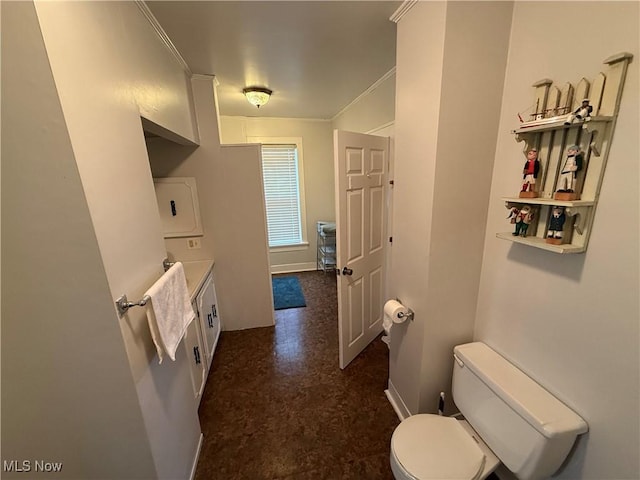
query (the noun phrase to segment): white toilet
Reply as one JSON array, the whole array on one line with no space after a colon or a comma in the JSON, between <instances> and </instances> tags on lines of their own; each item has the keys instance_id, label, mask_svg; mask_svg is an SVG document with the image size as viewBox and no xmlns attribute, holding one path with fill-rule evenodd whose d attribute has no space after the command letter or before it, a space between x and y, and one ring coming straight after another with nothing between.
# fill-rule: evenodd
<instances>
[{"instance_id":1,"label":"white toilet","mask_svg":"<svg viewBox=\"0 0 640 480\"><path fill-rule=\"evenodd\" d=\"M475 342L454 347L454 367L452 389L453 398L465 420L429 414L414 415L402 421L392 435L390 460L395 480L480 480L486 478L501 462L521 480L547 479L559 469L571 449L578 435L589 431L584 420L516 367L483 343Z\"/></svg>"}]
</instances>

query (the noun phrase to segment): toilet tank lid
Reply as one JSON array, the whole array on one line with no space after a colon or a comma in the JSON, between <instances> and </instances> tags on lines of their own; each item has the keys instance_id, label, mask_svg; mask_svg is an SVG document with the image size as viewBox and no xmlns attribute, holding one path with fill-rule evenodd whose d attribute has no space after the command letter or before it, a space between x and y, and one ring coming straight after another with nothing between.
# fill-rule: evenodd
<instances>
[{"instance_id":1,"label":"toilet tank lid","mask_svg":"<svg viewBox=\"0 0 640 480\"><path fill-rule=\"evenodd\" d=\"M454 347L454 355L499 397L541 434L548 438L566 434L578 435L588 431L588 425L581 417L519 369L485 344L481 342L475 342Z\"/></svg>"}]
</instances>

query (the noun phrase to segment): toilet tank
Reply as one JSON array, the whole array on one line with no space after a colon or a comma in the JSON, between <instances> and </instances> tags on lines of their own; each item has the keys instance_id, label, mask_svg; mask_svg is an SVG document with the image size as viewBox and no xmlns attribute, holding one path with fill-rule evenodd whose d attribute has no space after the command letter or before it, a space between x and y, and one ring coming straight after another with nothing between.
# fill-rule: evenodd
<instances>
[{"instance_id":1,"label":"toilet tank","mask_svg":"<svg viewBox=\"0 0 640 480\"><path fill-rule=\"evenodd\" d=\"M507 468L521 480L546 479L557 471L569 453L578 435L588 431L588 426L583 419L525 374L485 344L477 342L454 347L454 368L452 390L453 399L465 418Z\"/></svg>"}]
</instances>

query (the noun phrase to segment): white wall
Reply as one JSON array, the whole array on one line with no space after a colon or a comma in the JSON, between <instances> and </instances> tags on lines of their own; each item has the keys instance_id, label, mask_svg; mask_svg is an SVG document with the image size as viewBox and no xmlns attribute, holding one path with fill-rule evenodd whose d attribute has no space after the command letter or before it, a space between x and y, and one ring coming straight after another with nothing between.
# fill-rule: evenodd
<instances>
[{"instance_id":1,"label":"white wall","mask_svg":"<svg viewBox=\"0 0 640 480\"><path fill-rule=\"evenodd\" d=\"M555 479L639 479L640 400L639 313L639 235L637 221L639 214L639 76L639 2L515 2L509 57L493 176L478 305L475 338L487 342L570 406L588 422L590 430L580 441L565 469ZM516 113L531 104L533 96L532 82L548 77L556 83L576 82L581 78L593 79L598 72L606 71L605 58L625 50L635 55L629 70L587 253L564 256L496 239L494 233L509 230L501 196L512 196L521 176L522 144L517 144L509 131L516 126ZM567 34L569 18L588 27L578 36Z\"/></svg>"},{"instance_id":2,"label":"white wall","mask_svg":"<svg viewBox=\"0 0 640 480\"><path fill-rule=\"evenodd\" d=\"M332 128L360 133L369 133L380 129L393 123L395 116L395 93L396 85L394 68L380 79L337 114L332 120ZM379 136L383 133L374 133Z\"/></svg>"},{"instance_id":3,"label":"white wall","mask_svg":"<svg viewBox=\"0 0 640 480\"><path fill-rule=\"evenodd\" d=\"M427 289L427 271L430 245L432 213L430 207L433 198L439 110L440 106L441 77L440 73L444 51L445 4L440 2L426 2L415 6L399 21L397 29L395 143L394 187L392 264L389 273L389 297L398 299L415 312L415 321L393 328L391 336L389 386L405 414L418 412L420 396L422 366L425 305L420 301ZM426 93L420 96L417 102L413 91L422 91Z\"/></svg>"},{"instance_id":4,"label":"white wall","mask_svg":"<svg viewBox=\"0 0 640 480\"><path fill-rule=\"evenodd\" d=\"M435 411L440 391L449 392L452 367L451 354L453 345L472 339L483 246L489 189L511 18L511 4L507 2L418 2L398 20L395 144L395 170L392 263L389 285L391 297L396 297L415 311L415 320L395 327L392 332L390 363L390 390L403 414Z\"/></svg>"},{"instance_id":5,"label":"white wall","mask_svg":"<svg viewBox=\"0 0 640 480\"><path fill-rule=\"evenodd\" d=\"M321 120L256 117L238 117L220 116L222 144L232 144L247 143L247 137L301 137L303 144L303 156L305 187L306 217L307 239L310 246L290 251L279 249L272 249L270 253L270 261L272 272L311 270L316 269L316 222L320 220L325 221L335 221L333 166L333 139L330 121Z\"/></svg>"},{"instance_id":6,"label":"white wall","mask_svg":"<svg viewBox=\"0 0 640 480\"><path fill-rule=\"evenodd\" d=\"M216 114L214 76L194 75L191 81L193 88L194 101L199 129L199 146L181 145L161 137L147 138L146 144L153 177L196 177L199 207L204 234L199 238L201 242L201 249L188 249L188 238L164 238L165 246L170 260L183 261L215 260L215 253L213 236L215 207L213 182L216 174L215 161L220 155L220 143L218 133L218 119Z\"/></svg>"},{"instance_id":7,"label":"white wall","mask_svg":"<svg viewBox=\"0 0 640 480\"><path fill-rule=\"evenodd\" d=\"M21 433L32 442L15 450L23 458L47 458L67 460L63 477L82 478L116 478L129 475L147 478L187 478L190 473L201 434L196 411L192 404L190 375L181 350L176 361L158 365L143 309L135 308L119 320L113 301L123 293L136 300L161 274L165 250L141 124L141 115L189 142L197 139L188 75L167 48L135 2L23 2L3 4L3 22L7 11L22 11L22 17L5 22L16 26L7 33L3 24L3 82L5 45L25 44L25 48L39 49L37 58L28 51L17 55L16 68L27 69L36 61L42 70L23 77L10 93L18 98L57 95L58 112L43 107L19 133L39 138L46 131L68 147L46 150L44 145L12 152L25 157L23 169L32 164L29 181L45 183L56 193L50 199L37 190L28 212L11 235L28 234L28 225L45 226L59 221L63 238L44 232L31 238L33 252L52 252L39 263L31 261L15 266L25 280L47 280L41 296L25 283L12 283L17 304L8 312L17 329L26 316L46 319L49 336L30 343L23 337L13 346L30 352L32 366L51 364L54 354L61 354L60 367L49 376L25 375L32 383L14 383L9 390L21 398L24 411L43 412L20 423ZM77 265L77 256L90 245L91 240L97 249L86 264ZM82 225L73 224L74 212L90 216ZM39 161L60 167L52 171L37 167ZM24 308L37 298L32 311ZM60 266L60 259L76 259ZM37 118L54 125L37 124ZM62 208L49 211L58 202Z\"/></svg>"},{"instance_id":8,"label":"white wall","mask_svg":"<svg viewBox=\"0 0 640 480\"><path fill-rule=\"evenodd\" d=\"M263 183L261 153L260 146L252 144L245 145L222 145L222 156L216 162L216 177L213 184L215 191L215 199L218 206L215 210L216 227L214 234L218 255L215 268L223 281L216 284L220 306L225 305L220 316L224 330L233 330L267 326L273 326L275 322L271 276L269 268L265 201L262 188Z\"/></svg>"},{"instance_id":9,"label":"white wall","mask_svg":"<svg viewBox=\"0 0 640 480\"><path fill-rule=\"evenodd\" d=\"M214 271L220 316L224 331L273 325L273 308L262 187L260 158L256 147L220 148L218 121L214 80L212 76L195 75L193 79L193 92L200 135L200 144L197 148L178 145L160 138L151 138L147 143L152 170L155 177L176 176L196 177L197 181L200 210L203 225L202 248L188 250L185 238L165 239L167 251L172 258L180 261L215 259ZM248 297L252 298L251 302L245 301Z\"/></svg>"},{"instance_id":10,"label":"white wall","mask_svg":"<svg viewBox=\"0 0 640 480\"><path fill-rule=\"evenodd\" d=\"M140 477L153 478L156 473L135 386L108 286L107 279L74 155L40 32L33 4L26 2L2 3L2 168L3 172L2 315L2 460L45 460L63 463L62 472L52 478ZM3 472L3 478L24 477L25 473Z\"/></svg>"}]
</instances>

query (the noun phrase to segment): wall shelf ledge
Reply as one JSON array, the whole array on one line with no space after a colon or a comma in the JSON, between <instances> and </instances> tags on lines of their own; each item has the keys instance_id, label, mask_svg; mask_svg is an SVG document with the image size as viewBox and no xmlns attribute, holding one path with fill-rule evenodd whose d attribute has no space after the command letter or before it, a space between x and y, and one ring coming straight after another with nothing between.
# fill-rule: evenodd
<instances>
[{"instance_id":1,"label":"wall shelf ledge","mask_svg":"<svg viewBox=\"0 0 640 480\"><path fill-rule=\"evenodd\" d=\"M502 197L502 200L510 204L521 204L540 205L553 206L576 207L586 207L595 205L595 201L591 200L582 200L564 201L545 198L531 198L509 197Z\"/></svg>"},{"instance_id":2,"label":"wall shelf ledge","mask_svg":"<svg viewBox=\"0 0 640 480\"><path fill-rule=\"evenodd\" d=\"M565 254L570 254L581 253L585 251L587 247L568 244L555 245L546 243L545 239L533 236L527 237L514 236L510 231L506 233L497 233L496 237L500 239L507 240L512 242L535 247L556 253Z\"/></svg>"},{"instance_id":3,"label":"wall shelf ledge","mask_svg":"<svg viewBox=\"0 0 640 480\"><path fill-rule=\"evenodd\" d=\"M592 125L592 129L600 129L602 125L612 122L614 118L613 116L598 116L588 117L588 120L581 122L566 125L565 122L567 115L545 119L539 122L529 122L529 125L524 124L511 132L515 134L522 134L547 131L562 129L568 129L577 127L586 128L590 125Z\"/></svg>"}]
</instances>

